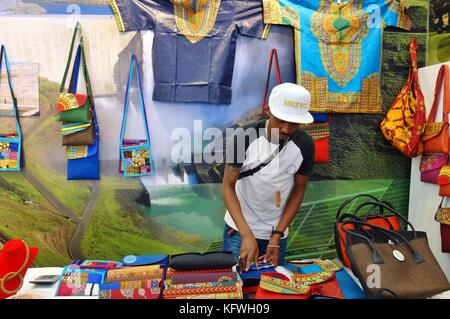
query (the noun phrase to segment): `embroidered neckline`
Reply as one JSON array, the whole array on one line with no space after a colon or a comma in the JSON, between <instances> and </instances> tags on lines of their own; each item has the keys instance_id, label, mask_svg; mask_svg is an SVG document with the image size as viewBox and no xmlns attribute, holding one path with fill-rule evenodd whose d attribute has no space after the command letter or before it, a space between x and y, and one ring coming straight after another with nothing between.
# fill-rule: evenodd
<instances>
[{"instance_id":1,"label":"embroidered neckline","mask_svg":"<svg viewBox=\"0 0 450 319\"><path fill-rule=\"evenodd\" d=\"M172 0L174 7L174 13L177 26L185 37L193 44L200 41L206 36L207 36L214 26L220 6L220 0L197 0L195 10L193 9L190 0Z\"/></svg>"},{"instance_id":2,"label":"embroidered neckline","mask_svg":"<svg viewBox=\"0 0 450 319\"><path fill-rule=\"evenodd\" d=\"M361 5L353 1L346 2L345 6L339 6L336 2L327 0L321 0L319 9L313 13L311 20L311 30L319 42L321 58L323 65L332 79L342 88L346 87L349 81L352 80L359 70L361 62L361 54L362 40L367 36L368 32L367 20L368 14L361 10Z\"/></svg>"}]
</instances>

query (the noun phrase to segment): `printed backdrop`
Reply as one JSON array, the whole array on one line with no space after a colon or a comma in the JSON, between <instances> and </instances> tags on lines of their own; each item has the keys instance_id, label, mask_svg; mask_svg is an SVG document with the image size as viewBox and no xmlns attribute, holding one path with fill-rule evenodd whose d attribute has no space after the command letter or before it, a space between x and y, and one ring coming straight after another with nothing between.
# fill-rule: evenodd
<instances>
[{"instance_id":1,"label":"printed backdrop","mask_svg":"<svg viewBox=\"0 0 450 319\"><path fill-rule=\"evenodd\" d=\"M21 237L41 250L35 264L41 266L62 266L74 258L107 259L119 260L127 254L176 253L220 249L225 209L221 198L220 185L223 165L174 163L171 157L172 146L177 142L170 138L176 128L185 128L194 136L198 129L194 127L194 120L201 120L203 129L214 127L221 129L256 120L262 100L270 48L278 48L283 81L294 82L293 31L288 27L272 27L267 41L240 37L238 41L233 82L233 99L231 105L185 104L158 103L151 100L153 84L151 56L153 34L149 32L119 34L111 12L103 0L70 1L18 0L0 4L0 43L5 43L12 61L39 64L40 116L22 119L26 167L21 173L0 173L0 241ZM333 226L337 208L344 199L354 194L367 193L389 201L404 215L408 210L410 161L392 148L383 138L378 127L384 114L376 115L331 115L330 163L317 165L308 188L304 202L291 227L287 253L290 258L326 257L335 256ZM55 107L59 84L64 70L74 22L80 18L86 40L86 51L101 132L101 181L66 181L65 149L61 145ZM130 60L132 52L139 57L144 75L144 91L156 172L154 176L137 179L127 179L118 174L119 136L123 112L123 101ZM385 112L407 78L410 35L418 39L419 65L425 65L427 35L428 1L414 0L408 3L415 27L409 34L393 28L385 32L383 47L382 85L383 107ZM135 137L142 135L136 91L133 88L127 135ZM201 142L201 147L222 147L223 140ZM1 126L9 120L1 117Z\"/></svg>"}]
</instances>

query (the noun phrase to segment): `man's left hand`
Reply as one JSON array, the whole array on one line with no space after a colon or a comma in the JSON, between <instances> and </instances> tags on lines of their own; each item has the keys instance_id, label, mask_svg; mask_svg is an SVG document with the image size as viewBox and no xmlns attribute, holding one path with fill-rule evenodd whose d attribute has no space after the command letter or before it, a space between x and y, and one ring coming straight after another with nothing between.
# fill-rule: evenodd
<instances>
[{"instance_id":1,"label":"man's left hand","mask_svg":"<svg viewBox=\"0 0 450 319\"><path fill-rule=\"evenodd\" d=\"M272 237L267 246L266 252L264 255L260 256L259 260L260 262L269 263L273 264L275 267L278 266L278 261L280 253L280 242L279 238L274 238L277 236L276 235Z\"/></svg>"}]
</instances>

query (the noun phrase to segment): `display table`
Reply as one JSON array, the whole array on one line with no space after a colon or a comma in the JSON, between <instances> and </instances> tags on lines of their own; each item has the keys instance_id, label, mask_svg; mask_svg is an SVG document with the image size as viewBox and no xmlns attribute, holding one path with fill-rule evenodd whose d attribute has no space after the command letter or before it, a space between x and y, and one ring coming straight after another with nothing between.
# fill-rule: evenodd
<instances>
[{"instance_id":1,"label":"display table","mask_svg":"<svg viewBox=\"0 0 450 319\"><path fill-rule=\"evenodd\" d=\"M18 294L34 293L39 294L42 298L47 299L98 299L98 297L94 296L60 297L54 296L57 288L57 283L50 285L36 285L28 282L41 275L59 275L63 272L63 268L55 267L47 267L45 268L29 268L24 279L24 283ZM441 294L432 297L431 299L450 299L450 290ZM277 267L276 271L288 276L293 275L291 271L283 267ZM359 286L360 286L359 280L357 279L349 268L344 268L348 273Z\"/></svg>"}]
</instances>

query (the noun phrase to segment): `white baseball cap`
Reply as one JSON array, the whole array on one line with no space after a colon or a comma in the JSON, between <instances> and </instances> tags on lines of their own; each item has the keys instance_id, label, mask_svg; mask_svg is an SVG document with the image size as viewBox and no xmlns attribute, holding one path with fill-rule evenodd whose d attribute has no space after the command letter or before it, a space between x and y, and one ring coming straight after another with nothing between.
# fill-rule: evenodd
<instances>
[{"instance_id":1,"label":"white baseball cap","mask_svg":"<svg viewBox=\"0 0 450 319\"><path fill-rule=\"evenodd\" d=\"M268 103L270 108L270 111L275 117L288 122L303 124L308 124L313 122L314 118L309 112L311 96L308 90L301 86L291 83L284 83L274 87L271 92Z\"/></svg>"}]
</instances>

